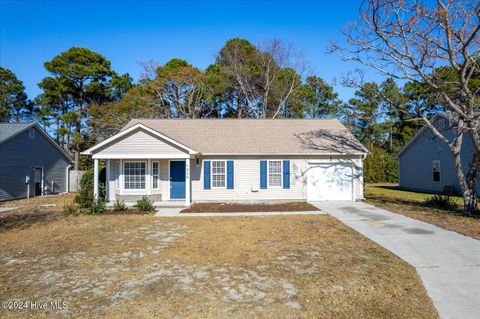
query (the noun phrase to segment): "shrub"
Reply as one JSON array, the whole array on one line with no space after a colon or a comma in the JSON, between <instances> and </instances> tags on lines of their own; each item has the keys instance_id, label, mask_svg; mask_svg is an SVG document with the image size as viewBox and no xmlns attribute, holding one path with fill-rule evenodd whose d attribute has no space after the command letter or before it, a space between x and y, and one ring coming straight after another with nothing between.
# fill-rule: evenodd
<instances>
[{"instance_id":1,"label":"shrub","mask_svg":"<svg viewBox=\"0 0 480 319\"><path fill-rule=\"evenodd\" d=\"M63 212L65 216L70 216L70 215L74 216L83 215L91 215L100 213L104 211L105 209L105 203L101 198L100 200L92 201L88 207L80 207L73 204L64 205L64 210Z\"/></svg>"},{"instance_id":2,"label":"shrub","mask_svg":"<svg viewBox=\"0 0 480 319\"><path fill-rule=\"evenodd\" d=\"M79 214L79 211L77 207L73 203L71 204L64 204L63 210L63 214L66 216L70 216L73 215L75 216Z\"/></svg>"},{"instance_id":3,"label":"shrub","mask_svg":"<svg viewBox=\"0 0 480 319\"><path fill-rule=\"evenodd\" d=\"M147 197L143 196L142 198L138 200L136 206L140 211L150 211L154 209L153 205L153 201L149 200Z\"/></svg>"},{"instance_id":4,"label":"shrub","mask_svg":"<svg viewBox=\"0 0 480 319\"><path fill-rule=\"evenodd\" d=\"M81 208L91 208L94 203L93 196L94 180L93 182L94 173L93 168L84 173L80 182L80 189L78 194L75 199L75 202L79 204ZM105 196L105 168L101 168L99 172L99 198L103 199Z\"/></svg>"},{"instance_id":5,"label":"shrub","mask_svg":"<svg viewBox=\"0 0 480 319\"><path fill-rule=\"evenodd\" d=\"M391 154L382 149L378 147L373 147L369 149L370 153L365 160L363 165L364 175L364 182L398 182L398 163L393 154Z\"/></svg>"},{"instance_id":6,"label":"shrub","mask_svg":"<svg viewBox=\"0 0 480 319\"><path fill-rule=\"evenodd\" d=\"M440 195L436 194L426 199L425 202L426 205L442 209L451 210L453 210L457 208L457 206L450 196L448 195Z\"/></svg>"},{"instance_id":7,"label":"shrub","mask_svg":"<svg viewBox=\"0 0 480 319\"><path fill-rule=\"evenodd\" d=\"M105 209L105 202L103 199L99 199L94 201L93 201L90 207L89 208L89 213L87 214L97 214L103 212Z\"/></svg>"},{"instance_id":8,"label":"shrub","mask_svg":"<svg viewBox=\"0 0 480 319\"><path fill-rule=\"evenodd\" d=\"M116 211L125 211L127 208L124 201L122 200L116 200L113 206L113 210Z\"/></svg>"}]
</instances>

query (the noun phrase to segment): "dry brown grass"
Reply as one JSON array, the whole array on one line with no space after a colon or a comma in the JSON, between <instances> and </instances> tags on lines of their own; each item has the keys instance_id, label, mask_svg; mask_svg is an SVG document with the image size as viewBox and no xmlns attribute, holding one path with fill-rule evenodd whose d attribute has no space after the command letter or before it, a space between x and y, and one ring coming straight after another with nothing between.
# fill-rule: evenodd
<instances>
[{"instance_id":1,"label":"dry brown grass","mask_svg":"<svg viewBox=\"0 0 480 319\"><path fill-rule=\"evenodd\" d=\"M60 313L49 311L0 311L0 317L50 317L54 315L89 318L95 317L118 318L214 318L438 318L437 314L414 269L379 246L326 215L251 217L174 218L168 219L142 215L61 217L26 228L11 228L0 233L0 300L27 300L44 301L59 300L68 302L68 309Z\"/></svg>"},{"instance_id":2,"label":"dry brown grass","mask_svg":"<svg viewBox=\"0 0 480 319\"><path fill-rule=\"evenodd\" d=\"M460 210L456 210L452 211L439 209L425 205L424 200L432 194L418 193L394 189L395 185L389 184L367 184L365 190L365 197L368 202L378 207L435 225L439 227L459 233L476 239L480 239L480 218L462 215ZM462 201L458 198L454 198L456 204Z\"/></svg>"},{"instance_id":3,"label":"dry brown grass","mask_svg":"<svg viewBox=\"0 0 480 319\"><path fill-rule=\"evenodd\" d=\"M49 222L63 217L63 212L64 206L73 203L76 193L69 193L71 194L34 197L27 199L22 199L3 202L0 202L0 207L16 207L17 209L6 212L0 213L0 232L14 228L24 228L29 227L35 224ZM53 205L55 206L42 207L42 205Z\"/></svg>"}]
</instances>

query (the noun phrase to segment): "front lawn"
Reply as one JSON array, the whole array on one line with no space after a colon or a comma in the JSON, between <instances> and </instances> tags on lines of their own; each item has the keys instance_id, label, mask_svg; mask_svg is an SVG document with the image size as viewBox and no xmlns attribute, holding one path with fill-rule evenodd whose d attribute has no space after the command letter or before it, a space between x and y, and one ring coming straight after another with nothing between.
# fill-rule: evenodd
<instances>
[{"instance_id":1,"label":"front lawn","mask_svg":"<svg viewBox=\"0 0 480 319\"><path fill-rule=\"evenodd\" d=\"M461 215L462 198L459 196L452 197L459 209L453 210L444 210L427 206L424 201L433 195L431 194L407 191L398 189L398 185L394 184L366 184L365 193L366 202L387 210L430 223L442 228L460 233L473 238L480 239L480 218Z\"/></svg>"},{"instance_id":2,"label":"front lawn","mask_svg":"<svg viewBox=\"0 0 480 319\"><path fill-rule=\"evenodd\" d=\"M301 211L318 211L318 208L308 203L304 202L288 202L284 203L260 204L250 204L228 203L195 203L190 207L181 211L181 213L192 213L215 212L221 213L242 212L278 212Z\"/></svg>"},{"instance_id":3,"label":"front lawn","mask_svg":"<svg viewBox=\"0 0 480 319\"><path fill-rule=\"evenodd\" d=\"M59 316L89 318L361 318L439 318L414 269L384 249L327 215L250 217L210 217L160 218L149 215L106 215L67 217L57 214L57 218L4 229L0 232L0 297L2 301L15 300L43 302L58 301L67 303L67 308L62 310L0 310L0 317L46 317Z\"/></svg>"}]
</instances>

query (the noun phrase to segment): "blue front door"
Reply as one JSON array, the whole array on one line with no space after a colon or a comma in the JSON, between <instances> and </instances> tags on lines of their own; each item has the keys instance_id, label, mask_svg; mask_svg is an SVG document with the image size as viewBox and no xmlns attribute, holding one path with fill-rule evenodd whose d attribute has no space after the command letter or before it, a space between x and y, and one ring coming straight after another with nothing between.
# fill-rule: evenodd
<instances>
[{"instance_id":1,"label":"blue front door","mask_svg":"<svg viewBox=\"0 0 480 319\"><path fill-rule=\"evenodd\" d=\"M185 199L185 161L170 161L170 199Z\"/></svg>"}]
</instances>

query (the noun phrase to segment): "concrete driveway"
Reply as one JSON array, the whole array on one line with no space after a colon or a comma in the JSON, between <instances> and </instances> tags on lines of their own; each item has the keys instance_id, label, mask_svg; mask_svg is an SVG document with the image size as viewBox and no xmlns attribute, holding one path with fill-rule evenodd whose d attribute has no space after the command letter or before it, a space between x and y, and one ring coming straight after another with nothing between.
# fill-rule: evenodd
<instances>
[{"instance_id":1,"label":"concrete driveway","mask_svg":"<svg viewBox=\"0 0 480 319\"><path fill-rule=\"evenodd\" d=\"M447 319L470 318L474 319L480 318L480 241L440 228L436 226L363 203L312 203L360 233L389 250L405 261L415 267L441 317Z\"/></svg>"}]
</instances>

